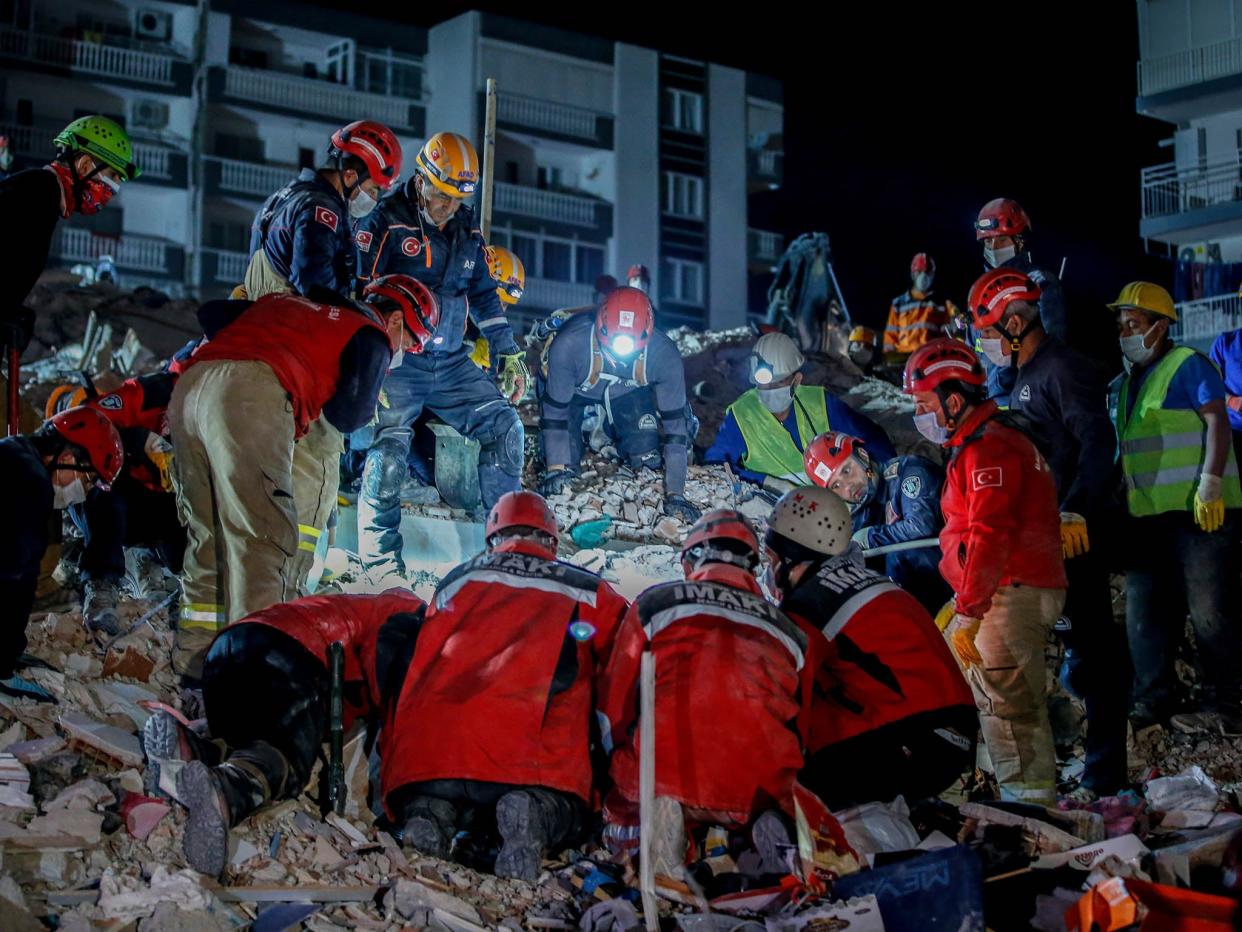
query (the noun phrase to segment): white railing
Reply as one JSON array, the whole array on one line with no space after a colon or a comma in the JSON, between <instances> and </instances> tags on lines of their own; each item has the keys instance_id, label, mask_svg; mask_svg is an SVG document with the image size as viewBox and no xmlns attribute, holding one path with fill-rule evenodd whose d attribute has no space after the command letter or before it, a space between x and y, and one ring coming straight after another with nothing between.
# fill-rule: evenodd
<instances>
[{"instance_id":1,"label":"white railing","mask_svg":"<svg viewBox=\"0 0 1242 932\"><path fill-rule=\"evenodd\" d=\"M62 127L58 125L41 124L33 126L26 126L14 124L0 124L0 133L9 137L11 150L24 155L52 157L54 149L52 141ZM173 150L159 145L135 142L133 146L134 160L143 173L139 178L171 180L170 156Z\"/></svg>"},{"instance_id":2,"label":"white railing","mask_svg":"<svg viewBox=\"0 0 1242 932\"><path fill-rule=\"evenodd\" d=\"M780 154L777 150L767 149L760 149L756 155L756 167L759 174L765 176L775 176L778 174L777 167L777 160Z\"/></svg>"},{"instance_id":3,"label":"white railing","mask_svg":"<svg viewBox=\"0 0 1242 932\"><path fill-rule=\"evenodd\" d=\"M163 240L129 234L117 237L97 235L88 230L61 226L58 230L52 252L62 260L77 262L93 262L103 255L111 255L118 266L129 269L152 272L168 272L167 243Z\"/></svg>"},{"instance_id":4,"label":"white railing","mask_svg":"<svg viewBox=\"0 0 1242 932\"><path fill-rule=\"evenodd\" d=\"M525 306L549 309L584 306L592 303L594 296L594 285L558 281L539 278L528 277L520 307Z\"/></svg>"},{"instance_id":5,"label":"white railing","mask_svg":"<svg viewBox=\"0 0 1242 932\"><path fill-rule=\"evenodd\" d=\"M218 163L220 171L219 182L221 190L264 198L290 182L297 173L296 169L214 157L205 157L204 161Z\"/></svg>"},{"instance_id":6,"label":"white railing","mask_svg":"<svg viewBox=\"0 0 1242 932\"><path fill-rule=\"evenodd\" d=\"M1218 78L1242 73L1242 38L1233 38L1218 43L1184 50L1155 58L1140 60L1137 64L1139 95L1145 96Z\"/></svg>"},{"instance_id":7,"label":"white railing","mask_svg":"<svg viewBox=\"0 0 1242 932\"><path fill-rule=\"evenodd\" d=\"M410 100L358 91L331 82L230 65L226 69L225 92L228 96L324 116L357 118L360 114L391 126L406 127L410 125Z\"/></svg>"},{"instance_id":8,"label":"white railing","mask_svg":"<svg viewBox=\"0 0 1242 932\"><path fill-rule=\"evenodd\" d=\"M170 150L159 146L135 142L133 146L133 160L138 165L141 172L140 179L171 179L170 162Z\"/></svg>"},{"instance_id":9,"label":"white railing","mask_svg":"<svg viewBox=\"0 0 1242 932\"><path fill-rule=\"evenodd\" d=\"M780 257L784 240L781 235L774 232L750 228L748 234L750 241L750 256L758 261L775 263Z\"/></svg>"},{"instance_id":10,"label":"white railing","mask_svg":"<svg viewBox=\"0 0 1242 932\"><path fill-rule=\"evenodd\" d=\"M1222 162L1181 169L1172 163L1142 169L1142 214L1143 218L1168 216L1217 204L1242 201L1242 151Z\"/></svg>"},{"instance_id":11,"label":"white railing","mask_svg":"<svg viewBox=\"0 0 1242 932\"><path fill-rule=\"evenodd\" d=\"M220 282L236 284L243 282L251 257L246 253L212 249L204 249L203 252L214 255L216 259L215 279Z\"/></svg>"},{"instance_id":12,"label":"white railing","mask_svg":"<svg viewBox=\"0 0 1242 932\"><path fill-rule=\"evenodd\" d=\"M494 209L542 219L592 227L596 225L596 201L588 198L507 183L495 183Z\"/></svg>"},{"instance_id":13,"label":"white railing","mask_svg":"<svg viewBox=\"0 0 1242 932\"><path fill-rule=\"evenodd\" d=\"M66 67L76 71L173 86L173 65L176 59L171 56L20 30L10 27L0 27L0 56L30 60Z\"/></svg>"},{"instance_id":14,"label":"white railing","mask_svg":"<svg viewBox=\"0 0 1242 932\"><path fill-rule=\"evenodd\" d=\"M1242 301L1237 294L1230 294L1179 303L1176 307L1180 319L1170 327L1170 337L1183 342L1209 345L1219 333L1242 328Z\"/></svg>"},{"instance_id":15,"label":"white railing","mask_svg":"<svg viewBox=\"0 0 1242 932\"><path fill-rule=\"evenodd\" d=\"M525 126L574 137L595 140L598 135L598 114L594 111L537 98L501 93L498 99L497 118L502 121L515 123Z\"/></svg>"}]
</instances>

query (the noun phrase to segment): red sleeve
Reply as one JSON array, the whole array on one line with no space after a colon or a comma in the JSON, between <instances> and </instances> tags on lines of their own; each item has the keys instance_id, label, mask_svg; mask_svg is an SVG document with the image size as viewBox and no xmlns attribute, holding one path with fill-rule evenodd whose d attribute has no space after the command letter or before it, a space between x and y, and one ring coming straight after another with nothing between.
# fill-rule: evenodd
<instances>
[{"instance_id":1,"label":"red sleeve","mask_svg":"<svg viewBox=\"0 0 1242 932\"><path fill-rule=\"evenodd\" d=\"M1009 563L1013 543L1019 531L1014 500L1022 494L1024 465L1015 451L1001 439L986 435L962 449L958 464L965 487L967 526L961 542L965 550L961 585L956 598L957 612L973 618L981 617L991 608L991 602Z\"/></svg>"},{"instance_id":2,"label":"red sleeve","mask_svg":"<svg viewBox=\"0 0 1242 932\"><path fill-rule=\"evenodd\" d=\"M637 687L642 652L646 646L646 637L640 624L637 608L632 604L621 618L617 633L610 647L598 685L596 705L606 752L611 753L615 745L621 743L632 730L637 720Z\"/></svg>"},{"instance_id":3,"label":"red sleeve","mask_svg":"<svg viewBox=\"0 0 1242 932\"><path fill-rule=\"evenodd\" d=\"M144 410L145 393L141 382L134 378L126 381L115 391L87 401L86 406L96 409L111 421L118 429L142 427L159 432L150 426L152 410ZM164 412L160 409L152 409L162 418Z\"/></svg>"}]
</instances>

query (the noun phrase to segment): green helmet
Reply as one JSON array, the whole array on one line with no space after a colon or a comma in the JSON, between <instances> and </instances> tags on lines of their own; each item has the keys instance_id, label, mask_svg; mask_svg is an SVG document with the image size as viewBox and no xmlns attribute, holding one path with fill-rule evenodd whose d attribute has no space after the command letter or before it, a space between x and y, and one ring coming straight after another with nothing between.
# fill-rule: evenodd
<instances>
[{"instance_id":1,"label":"green helmet","mask_svg":"<svg viewBox=\"0 0 1242 932\"><path fill-rule=\"evenodd\" d=\"M85 152L119 173L124 181L134 180L140 173L139 167L133 162L133 149L130 138L124 129L111 119L96 114L73 120L53 141L62 151Z\"/></svg>"}]
</instances>

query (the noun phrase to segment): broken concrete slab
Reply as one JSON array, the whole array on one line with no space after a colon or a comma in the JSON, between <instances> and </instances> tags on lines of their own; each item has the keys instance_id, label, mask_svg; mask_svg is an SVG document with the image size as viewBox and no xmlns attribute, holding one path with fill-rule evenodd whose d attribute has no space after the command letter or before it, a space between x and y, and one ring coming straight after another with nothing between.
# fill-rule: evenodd
<instances>
[{"instance_id":1,"label":"broken concrete slab","mask_svg":"<svg viewBox=\"0 0 1242 932\"><path fill-rule=\"evenodd\" d=\"M212 904L211 894L202 886L201 875L187 868L173 873L163 864L155 867L148 885L139 878L118 872L112 868L106 869L100 881L98 909L104 919L132 920L150 916L161 902L171 903L183 910L209 910Z\"/></svg>"},{"instance_id":2,"label":"broken concrete slab","mask_svg":"<svg viewBox=\"0 0 1242 932\"><path fill-rule=\"evenodd\" d=\"M92 810L112 805L116 802L116 797L108 787L98 780L88 779L74 784L61 791L54 799L44 805L45 812L50 812L57 809Z\"/></svg>"},{"instance_id":3,"label":"broken concrete slab","mask_svg":"<svg viewBox=\"0 0 1242 932\"><path fill-rule=\"evenodd\" d=\"M101 841L103 814L88 811L69 809L57 809L44 816L39 816L31 820L23 833L9 833L8 827L0 829L0 840L7 844L30 848L58 848L79 849L96 845Z\"/></svg>"},{"instance_id":4,"label":"broken concrete slab","mask_svg":"<svg viewBox=\"0 0 1242 932\"><path fill-rule=\"evenodd\" d=\"M124 650L110 649L106 655L102 671L103 677L121 677L148 682L155 668L155 661L141 652L131 645L127 645Z\"/></svg>"},{"instance_id":5,"label":"broken concrete slab","mask_svg":"<svg viewBox=\"0 0 1242 932\"><path fill-rule=\"evenodd\" d=\"M8 747L7 752L11 754L24 764L29 765L45 760L63 750L66 746L65 740L58 736L19 742Z\"/></svg>"},{"instance_id":6,"label":"broken concrete slab","mask_svg":"<svg viewBox=\"0 0 1242 932\"><path fill-rule=\"evenodd\" d=\"M46 927L40 922L23 906L18 905L4 898L0 898L0 928L8 932L46 932Z\"/></svg>"},{"instance_id":7,"label":"broken concrete slab","mask_svg":"<svg viewBox=\"0 0 1242 932\"><path fill-rule=\"evenodd\" d=\"M92 683L90 688L98 703L98 709L105 716L122 715L132 723L135 730L140 732L151 714L141 703L159 703L159 695L138 685L117 681Z\"/></svg>"},{"instance_id":8,"label":"broken concrete slab","mask_svg":"<svg viewBox=\"0 0 1242 932\"><path fill-rule=\"evenodd\" d=\"M399 879L394 886L385 897L385 905L395 909L403 917L409 919L418 911L442 910L447 913L473 923L482 923L482 918L475 907L456 896L436 890L416 880Z\"/></svg>"},{"instance_id":9,"label":"broken concrete slab","mask_svg":"<svg viewBox=\"0 0 1242 932\"><path fill-rule=\"evenodd\" d=\"M144 760L141 745L137 737L113 726L101 723L80 712L69 710L61 713L60 722L68 737L79 741L88 748L93 749L103 756L118 761L123 765L134 766L143 766Z\"/></svg>"}]
</instances>

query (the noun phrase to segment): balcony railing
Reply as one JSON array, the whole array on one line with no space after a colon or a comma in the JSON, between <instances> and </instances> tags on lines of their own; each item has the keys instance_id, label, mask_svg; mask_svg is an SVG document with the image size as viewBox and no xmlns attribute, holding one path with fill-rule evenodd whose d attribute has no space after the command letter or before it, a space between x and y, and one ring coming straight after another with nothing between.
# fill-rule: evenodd
<instances>
[{"instance_id":1,"label":"balcony railing","mask_svg":"<svg viewBox=\"0 0 1242 932\"><path fill-rule=\"evenodd\" d=\"M589 198L506 183L496 183L494 201L495 210L575 225L595 227L598 221L596 208L601 203Z\"/></svg>"},{"instance_id":2,"label":"balcony railing","mask_svg":"<svg viewBox=\"0 0 1242 932\"><path fill-rule=\"evenodd\" d=\"M1184 50L1155 58L1140 60L1137 65L1139 96L1148 96L1168 90L1192 85L1214 79L1242 73L1242 38L1233 38L1218 43Z\"/></svg>"},{"instance_id":3,"label":"balcony railing","mask_svg":"<svg viewBox=\"0 0 1242 932\"><path fill-rule=\"evenodd\" d=\"M783 246L783 237L778 233L752 228L748 228L749 255L752 260L765 263L775 264L780 257Z\"/></svg>"},{"instance_id":4,"label":"balcony railing","mask_svg":"<svg viewBox=\"0 0 1242 932\"><path fill-rule=\"evenodd\" d=\"M1230 159L1218 163L1180 169L1173 163L1145 168L1142 173L1143 218L1169 216L1218 204L1242 201L1242 152L1238 152Z\"/></svg>"},{"instance_id":5,"label":"balcony railing","mask_svg":"<svg viewBox=\"0 0 1242 932\"><path fill-rule=\"evenodd\" d=\"M232 284L243 282L251 257L246 253L204 248L203 253L215 257L215 268L214 277L217 282Z\"/></svg>"},{"instance_id":6,"label":"balcony railing","mask_svg":"<svg viewBox=\"0 0 1242 932\"><path fill-rule=\"evenodd\" d=\"M173 56L66 38L7 27L0 27L0 57L26 60L59 66L86 73L170 86L174 85L174 64L177 60Z\"/></svg>"},{"instance_id":7,"label":"balcony railing","mask_svg":"<svg viewBox=\"0 0 1242 932\"><path fill-rule=\"evenodd\" d=\"M527 279L523 298L520 306L530 306L551 309L584 306L592 303L594 296L594 285L559 281L532 277Z\"/></svg>"},{"instance_id":8,"label":"balcony railing","mask_svg":"<svg viewBox=\"0 0 1242 932\"><path fill-rule=\"evenodd\" d=\"M127 269L155 273L166 273L170 271L168 248L169 244L163 240L130 234L118 236L102 236L83 229L61 226L57 231L53 244L52 253L64 261L79 262L93 262L103 255L111 255L118 266Z\"/></svg>"},{"instance_id":9,"label":"balcony railing","mask_svg":"<svg viewBox=\"0 0 1242 932\"><path fill-rule=\"evenodd\" d=\"M410 100L359 91L331 82L230 65L225 70L224 92L226 96L252 102L319 115L325 118L356 118L360 114L388 125L405 128L410 126Z\"/></svg>"},{"instance_id":10,"label":"balcony railing","mask_svg":"<svg viewBox=\"0 0 1242 932\"><path fill-rule=\"evenodd\" d=\"M218 167L218 187L222 192L239 194L262 199L287 184L298 173L291 167L283 167L215 157L204 157L203 162Z\"/></svg>"},{"instance_id":11,"label":"balcony railing","mask_svg":"<svg viewBox=\"0 0 1242 932\"><path fill-rule=\"evenodd\" d=\"M1170 328L1170 337L1185 343L1210 344L1219 333L1242 328L1242 301L1236 293L1180 303L1176 305L1179 318Z\"/></svg>"},{"instance_id":12,"label":"balcony railing","mask_svg":"<svg viewBox=\"0 0 1242 932\"><path fill-rule=\"evenodd\" d=\"M0 123L0 133L9 137L11 151L24 156L50 158L54 150L52 140L63 126L55 124L24 125ZM141 170L140 180L171 180L173 176L172 157L176 154L174 150L160 145L135 141L133 145L134 159Z\"/></svg>"},{"instance_id":13,"label":"balcony railing","mask_svg":"<svg viewBox=\"0 0 1242 932\"><path fill-rule=\"evenodd\" d=\"M502 122L508 122L553 133L590 140L599 139L599 114L591 110L526 96L501 93L498 98L497 119Z\"/></svg>"}]
</instances>

